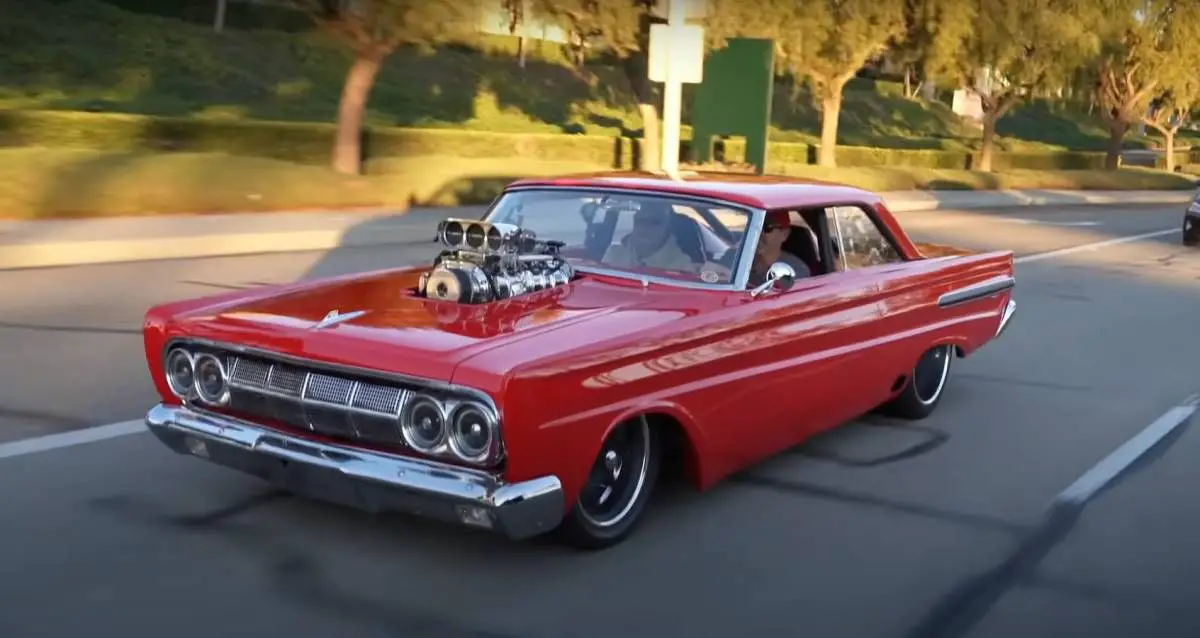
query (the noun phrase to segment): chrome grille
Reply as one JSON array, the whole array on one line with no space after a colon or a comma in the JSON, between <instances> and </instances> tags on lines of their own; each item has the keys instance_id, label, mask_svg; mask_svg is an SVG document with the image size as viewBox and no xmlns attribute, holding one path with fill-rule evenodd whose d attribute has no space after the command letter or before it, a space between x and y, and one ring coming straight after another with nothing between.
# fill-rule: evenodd
<instances>
[{"instance_id":1,"label":"chrome grille","mask_svg":"<svg viewBox=\"0 0 1200 638\"><path fill-rule=\"evenodd\" d=\"M236 412L275 420L325 436L392 445L404 445L397 416L409 393L408 389L371 380L331 374L302 366L238 354L227 354L225 361L231 392L231 409Z\"/></svg>"}]
</instances>

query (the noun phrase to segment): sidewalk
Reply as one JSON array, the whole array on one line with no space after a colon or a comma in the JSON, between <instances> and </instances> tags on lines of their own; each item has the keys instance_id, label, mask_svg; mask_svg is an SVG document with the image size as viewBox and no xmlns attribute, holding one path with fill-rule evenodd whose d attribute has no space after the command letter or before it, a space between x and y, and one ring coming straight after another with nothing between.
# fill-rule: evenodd
<instances>
[{"instance_id":1,"label":"sidewalk","mask_svg":"<svg viewBox=\"0 0 1200 638\"><path fill-rule=\"evenodd\" d=\"M398 211L254 213L186 216L155 216L82 220L0 221L0 269L30 268L120 262L318 250L431 241L437 221L449 216L480 217L485 207L468 207ZM910 191L882 193L890 208L897 213L934 210L1057 205L1186 204L1192 198L1193 191Z\"/></svg>"}]
</instances>

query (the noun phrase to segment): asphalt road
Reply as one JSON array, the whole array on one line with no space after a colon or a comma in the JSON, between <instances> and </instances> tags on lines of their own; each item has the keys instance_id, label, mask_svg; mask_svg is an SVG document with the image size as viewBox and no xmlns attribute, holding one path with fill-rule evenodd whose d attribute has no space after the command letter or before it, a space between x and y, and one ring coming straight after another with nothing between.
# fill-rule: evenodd
<instances>
[{"instance_id":1,"label":"asphalt road","mask_svg":"<svg viewBox=\"0 0 1200 638\"><path fill-rule=\"evenodd\" d=\"M1200 503L1193 495L1200 482L1200 438L1186 423L1120 481L1068 515L1045 516L1053 499L1159 418L1200 390L1200 343L1190 329L1200 312L1200 253L1178 246L1178 208L1090 208L911 214L903 219L918 240L1018 251L1018 317L1003 339L957 365L939 412L915 426L866 418L761 465L702 495L678 487L661 493L646 524L630 542L604 553L578 554L541 542L515 544L483 534L401 518L380 519L278 495L253 480L169 452L145 433L32 453L22 440L139 418L155 400L145 370L138 325L147 305L242 286L402 264L431 257L432 246L0 272L0 501L5 542L0 547L0 637L126 635L358 637L808 636L842 638L1195 636L1200 625L1189 561L1199 559Z\"/></svg>"}]
</instances>

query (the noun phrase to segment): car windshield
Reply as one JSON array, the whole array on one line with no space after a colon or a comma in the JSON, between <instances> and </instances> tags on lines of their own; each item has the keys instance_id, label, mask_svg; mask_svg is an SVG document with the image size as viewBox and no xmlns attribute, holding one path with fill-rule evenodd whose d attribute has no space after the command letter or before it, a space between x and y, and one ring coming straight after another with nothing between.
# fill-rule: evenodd
<instances>
[{"instance_id":1,"label":"car windshield","mask_svg":"<svg viewBox=\"0 0 1200 638\"><path fill-rule=\"evenodd\" d=\"M487 217L489 222L514 224L533 231L538 238L565 242L561 253L573 266L587 270L651 277L671 281L727 285L736 280L744 235L751 217L747 210L683 198L652 194L601 192L583 188L509 191L494 206Z\"/></svg>"}]
</instances>

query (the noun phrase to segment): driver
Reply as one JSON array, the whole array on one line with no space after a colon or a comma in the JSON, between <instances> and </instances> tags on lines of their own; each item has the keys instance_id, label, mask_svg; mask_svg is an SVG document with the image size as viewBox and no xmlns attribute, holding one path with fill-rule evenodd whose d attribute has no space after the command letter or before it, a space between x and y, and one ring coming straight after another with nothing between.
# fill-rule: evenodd
<instances>
[{"instance_id":1,"label":"driver","mask_svg":"<svg viewBox=\"0 0 1200 638\"><path fill-rule=\"evenodd\" d=\"M643 202L633 218L633 230L617 245L611 246L602 259L604 263L626 268L648 267L657 269L690 272L694 272L698 265L679 247L670 228L670 216L675 213L667 202L649 200Z\"/></svg>"},{"instance_id":2,"label":"driver","mask_svg":"<svg viewBox=\"0 0 1200 638\"><path fill-rule=\"evenodd\" d=\"M781 249L791 232L791 220L789 211L769 211L766 216L749 275L748 287L753 288L765 282L767 272L772 264L781 261L791 266L797 279L812 276L809 267L798 257Z\"/></svg>"}]
</instances>

